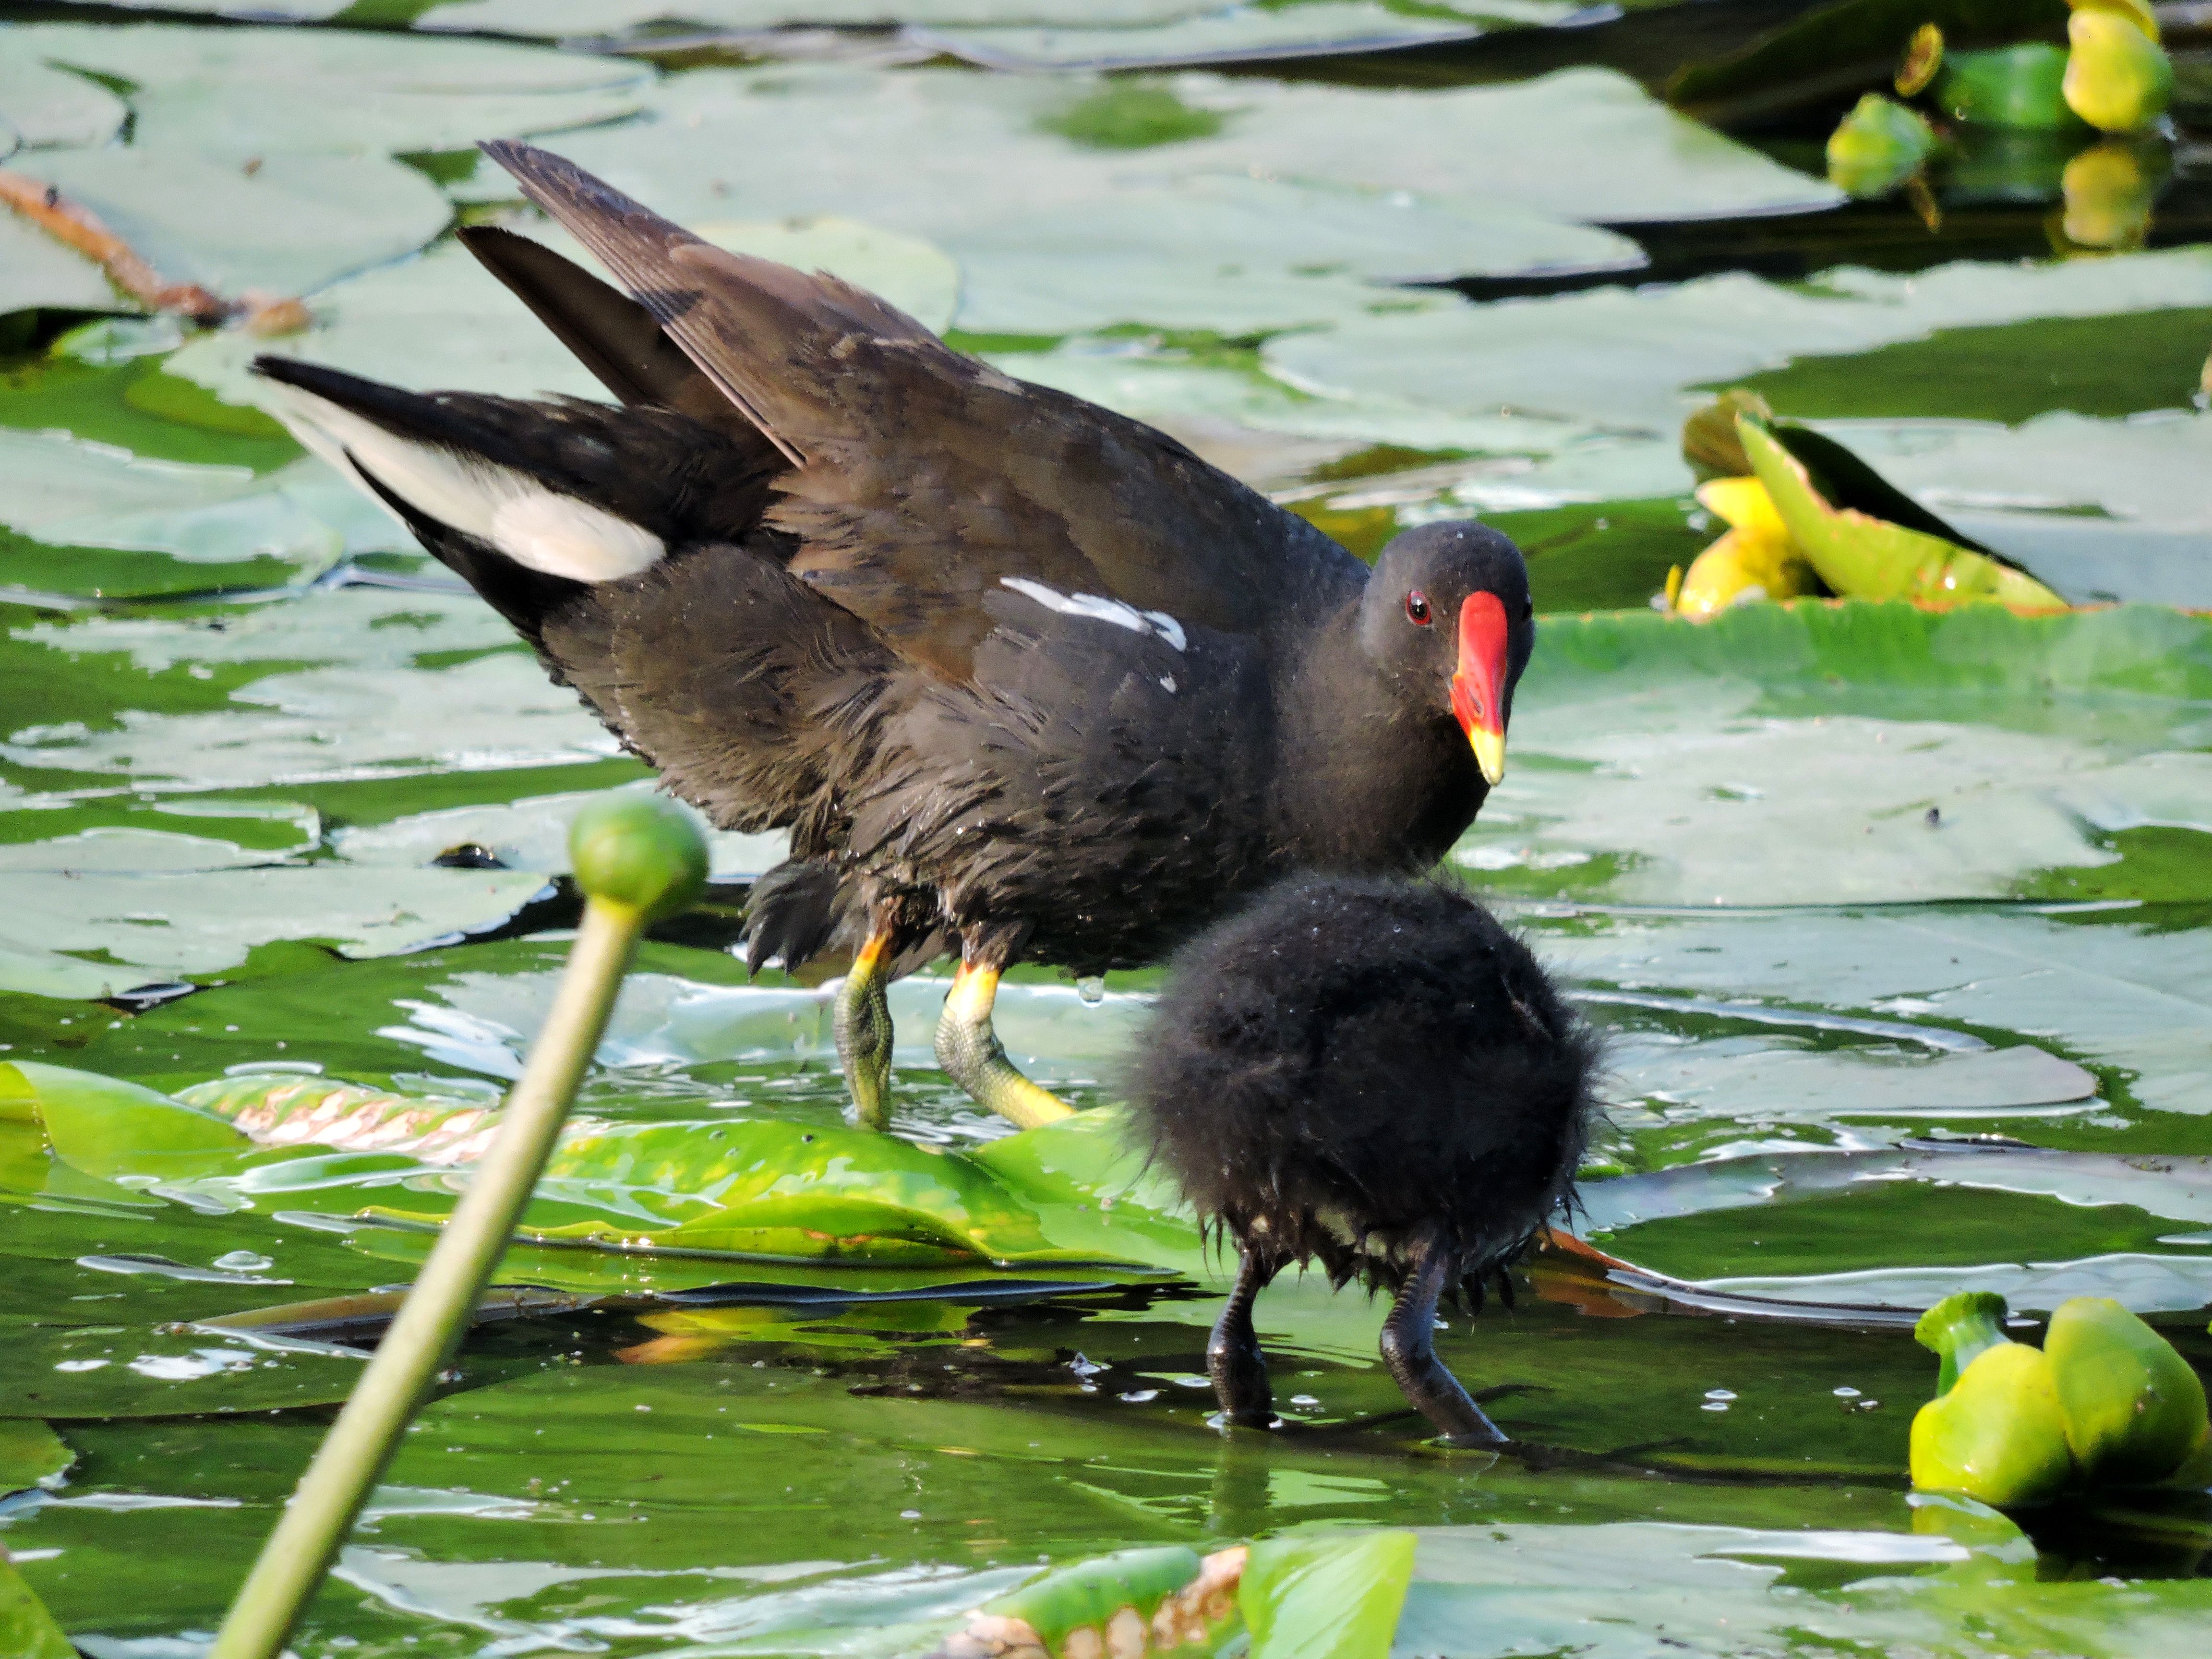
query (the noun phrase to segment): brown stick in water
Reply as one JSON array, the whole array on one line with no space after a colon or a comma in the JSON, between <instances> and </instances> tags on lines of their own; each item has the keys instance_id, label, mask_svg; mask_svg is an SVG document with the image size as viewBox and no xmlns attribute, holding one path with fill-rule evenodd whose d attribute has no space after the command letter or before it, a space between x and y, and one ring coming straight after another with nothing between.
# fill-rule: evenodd
<instances>
[{"instance_id":1,"label":"brown stick in water","mask_svg":"<svg viewBox=\"0 0 2212 1659\"><path fill-rule=\"evenodd\" d=\"M88 210L70 200L56 187L5 168L0 168L0 201L69 246L99 264L117 287L154 311L173 313L205 325L218 325L242 315L253 332L274 334L304 326L308 319L299 300L249 294L240 301L228 301L197 283L166 282L150 263Z\"/></svg>"}]
</instances>

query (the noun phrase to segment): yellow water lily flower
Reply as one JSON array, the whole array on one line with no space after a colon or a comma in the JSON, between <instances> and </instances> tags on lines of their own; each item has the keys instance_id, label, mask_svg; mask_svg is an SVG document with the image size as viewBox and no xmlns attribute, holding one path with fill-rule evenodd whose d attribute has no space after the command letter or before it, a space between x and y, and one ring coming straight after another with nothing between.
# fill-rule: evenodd
<instances>
[{"instance_id":1,"label":"yellow water lily flower","mask_svg":"<svg viewBox=\"0 0 2212 1659\"><path fill-rule=\"evenodd\" d=\"M1669 583L1669 610L1696 619L1706 618L1735 605L1764 599L1794 598L1820 592L1818 578L1796 544L1765 485L1755 477L1711 479L1697 489L1698 501L1731 528L1698 557L1678 584Z\"/></svg>"}]
</instances>

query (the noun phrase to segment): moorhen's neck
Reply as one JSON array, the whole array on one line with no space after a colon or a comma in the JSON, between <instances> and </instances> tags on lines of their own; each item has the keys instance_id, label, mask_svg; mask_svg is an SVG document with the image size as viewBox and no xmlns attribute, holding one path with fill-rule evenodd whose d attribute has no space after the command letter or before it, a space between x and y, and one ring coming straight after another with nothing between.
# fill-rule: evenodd
<instances>
[{"instance_id":1,"label":"moorhen's neck","mask_svg":"<svg viewBox=\"0 0 2212 1659\"><path fill-rule=\"evenodd\" d=\"M1389 868L1424 872L1444 854L1473 820L1487 792L1466 737L1449 712L1445 685L1416 686L1387 674L1361 642L1362 598L1355 594L1276 661L1277 753L1267 811L1271 853L1290 868L1369 873Z\"/></svg>"}]
</instances>

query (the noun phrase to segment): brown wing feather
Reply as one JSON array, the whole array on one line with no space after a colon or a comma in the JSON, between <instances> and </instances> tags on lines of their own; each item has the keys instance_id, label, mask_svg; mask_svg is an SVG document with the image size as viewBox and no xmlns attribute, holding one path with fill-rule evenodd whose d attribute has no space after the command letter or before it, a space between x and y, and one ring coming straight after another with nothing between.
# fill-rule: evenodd
<instances>
[{"instance_id":1,"label":"brown wing feather","mask_svg":"<svg viewBox=\"0 0 2212 1659\"><path fill-rule=\"evenodd\" d=\"M1183 628L1255 633L1285 614L1333 608L1364 584L1364 568L1331 539L1153 429L1066 395L1025 385L951 350L914 319L838 279L715 248L559 158L526 144L501 140L483 146L535 201L600 258L685 355L791 462L766 521L799 542L788 568L870 625L903 655L955 680L972 677L975 647L995 626L982 601L1012 577L1169 614Z\"/></svg>"}]
</instances>

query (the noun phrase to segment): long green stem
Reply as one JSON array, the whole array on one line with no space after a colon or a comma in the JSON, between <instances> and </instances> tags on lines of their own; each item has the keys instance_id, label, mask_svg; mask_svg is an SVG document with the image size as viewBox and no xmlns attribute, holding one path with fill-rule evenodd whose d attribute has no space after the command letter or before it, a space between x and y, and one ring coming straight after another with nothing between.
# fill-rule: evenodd
<instances>
[{"instance_id":1,"label":"long green stem","mask_svg":"<svg viewBox=\"0 0 2212 1659\"><path fill-rule=\"evenodd\" d=\"M279 1520L222 1625L209 1659L276 1659L335 1557L424 1394L453 1349L532 1193L603 1031L643 926L640 910L594 899L589 903L550 1014L508 1097L499 1130L394 1321Z\"/></svg>"}]
</instances>

